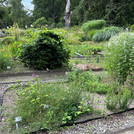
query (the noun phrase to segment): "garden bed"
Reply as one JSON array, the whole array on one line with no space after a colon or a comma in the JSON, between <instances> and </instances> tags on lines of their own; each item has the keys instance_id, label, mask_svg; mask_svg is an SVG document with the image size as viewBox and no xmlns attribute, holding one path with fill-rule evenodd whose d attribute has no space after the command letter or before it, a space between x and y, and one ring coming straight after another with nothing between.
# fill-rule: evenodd
<instances>
[{"instance_id":1,"label":"garden bed","mask_svg":"<svg viewBox=\"0 0 134 134\"><path fill-rule=\"evenodd\" d=\"M97 112L90 114L85 114L83 115L78 119L72 123L72 125L75 124L80 124L85 122L94 120L103 118L113 114L115 113L111 111L106 108L105 99L105 95L102 94L102 95L94 93L93 93L91 94L90 94L94 101L93 102L93 107L95 111L99 111L96 113ZM12 109L16 107L16 103L17 99L16 91L14 90L10 90L6 92L4 96L3 103L3 117L1 122L0 123L0 124L2 128L0 129L0 133L6 134L6 133L11 132L16 128L14 127L11 128L11 127L8 121L9 121L9 117L11 117L11 115L14 115L15 111ZM89 92L84 92L82 93L83 99L89 95ZM133 101L129 108L134 108L134 101ZM26 129L29 126L25 126ZM114 112L117 113L118 113L118 111ZM65 126L66 126L66 124L62 125ZM68 123L67 125L69 125Z\"/></svg>"}]
</instances>

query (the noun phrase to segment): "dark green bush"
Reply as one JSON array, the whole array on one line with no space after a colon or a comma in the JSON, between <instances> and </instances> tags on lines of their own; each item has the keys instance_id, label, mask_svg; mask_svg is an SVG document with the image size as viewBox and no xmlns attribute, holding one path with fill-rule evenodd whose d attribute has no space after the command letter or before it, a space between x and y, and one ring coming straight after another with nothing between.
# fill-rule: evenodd
<instances>
[{"instance_id":1,"label":"dark green bush","mask_svg":"<svg viewBox=\"0 0 134 134\"><path fill-rule=\"evenodd\" d=\"M96 42L105 41L109 40L110 38L120 32L121 32L121 28L112 26L113 27L108 27L98 31L98 32L93 35L92 40Z\"/></svg>"},{"instance_id":2,"label":"dark green bush","mask_svg":"<svg viewBox=\"0 0 134 134\"><path fill-rule=\"evenodd\" d=\"M35 69L42 70L47 69L45 68L53 69L61 67L63 64L64 63L68 63L69 55L69 51L64 43L64 38L59 34L54 31L48 30L44 30L39 32L37 37L33 42L32 44L26 44L22 45L22 50L20 55L20 59L21 57L23 63L27 66Z\"/></svg>"},{"instance_id":3,"label":"dark green bush","mask_svg":"<svg viewBox=\"0 0 134 134\"><path fill-rule=\"evenodd\" d=\"M100 29L104 27L105 25L106 27L106 21L104 20L91 20L93 21L89 21L83 24L82 28L85 33L86 33L90 30Z\"/></svg>"}]
</instances>

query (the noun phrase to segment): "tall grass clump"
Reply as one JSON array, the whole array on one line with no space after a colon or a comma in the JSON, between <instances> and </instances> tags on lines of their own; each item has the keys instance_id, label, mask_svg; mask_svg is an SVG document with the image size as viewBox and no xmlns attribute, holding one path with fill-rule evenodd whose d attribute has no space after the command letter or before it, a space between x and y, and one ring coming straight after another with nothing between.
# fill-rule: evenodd
<instances>
[{"instance_id":1,"label":"tall grass clump","mask_svg":"<svg viewBox=\"0 0 134 134\"><path fill-rule=\"evenodd\" d=\"M101 30L100 30L93 35L92 40L96 42L107 41L108 40L113 36L119 33L120 31L121 33L121 28L113 26L105 28Z\"/></svg>"},{"instance_id":2,"label":"tall grass clump","mask_svg":"<svg viewBox=\"0 0 134 134\"><path fill-rule=\"evenodd\" d=\"M113 77L113 78L117 80L121 83L124 83L127 79L128 76L132 78L134 70L134 33L126 32L128 33L121 33L118 35L117 35L110 39L110 40L107 47L106 46L105 55L106 67L108 71Z\"/></svg>"},{"instance_id":3,"label":"tall grass clump","mask_svg":"<svg viewBox=\"0 0 134 134\"><path fill-rule=\"evenodd\" d=\"M102 27L106 26L106 21L104 20L91 20L93 21L89 21L83 24L82 27L83 31L86 33L90 30L99 29L104 28Z\"/></svg>"}]
</instances>

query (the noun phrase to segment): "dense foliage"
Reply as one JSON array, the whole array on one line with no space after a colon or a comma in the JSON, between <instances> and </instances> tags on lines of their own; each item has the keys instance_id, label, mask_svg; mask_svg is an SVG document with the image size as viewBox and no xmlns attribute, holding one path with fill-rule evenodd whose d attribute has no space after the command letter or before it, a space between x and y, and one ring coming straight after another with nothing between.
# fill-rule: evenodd
<instances>
[{"instance_id":1,"label":"dense foliage","mask_svg":"<svg viewBox=\"0 0 134 134\"><path fill-rule=\"evenodd\" d=\"M98 42L103 41L107 41L108 40L113 36L119 33L120 31L121 33L121 28L112 26L111 27L107 27L103 29L96 32L95 33L92 37L92 40Z\"/></svg>"},{"instance_id":2,"label":"dense foliage","mask_svg":"<svg viewBox=\"0 0 134 134\"><path fill-rule=\"evenodd\" d=\"M26 44L22 45L22 49L20 58L22 59L22 62L24 62L26 66L33 67L31 68L42 70L47 69L45 68L54 69L60 67L64 64L62 63L67 63L69 58L69 51L64 43L63 38L60 34L53 32L55 31L47 30L43 30L45 31L40 31L35 40L32 44Z\"/></svg>"},{"instance_id":3,"label":"dense foliage","mask_svg":"<svg viewBox=\"0 0 134 134\"><path fill-rule=\"evenodd\" d=\"M41 26L45 26L47 24L47 20L43 17L42 17L38 19L33 23L33 26L36 28L40 28Z\"/></svg>"},{"instance_id":4,"label":"dense foliage","mask_svg":"<svg viewBox=\"0 0 134 134\"><path fill-rule=\"evenodd\" d=\"M82 90L78 87L72 83L68 84L64 83L57 84L59 83L47 83L43 84L37 75L33 75L34 79L34 83L29 81L26 85L26 87L22 86L22 84L17 84L17 85L13 87L16 89L19 100L18 98L17 102L16 113L13 114L16 116L21 116L23 120L23 125L27 125L29 127L24 129L26 130L24 131L35 131L41 128L44 129L44 128L49 129L56 127L62 123L63 124L71 122L76 119L82 114L87 112L91 114L93 110L92 103L89 96L88 95L88 100L85 98L83 101L81 95ZM87 101L91 101L86 105L85 105Z\"/></svg>"},{"instance_id":5,"label":"dense foliage","mask_svg":"<svg viewBox=\"0 0 134 134\"><path fill-rule=\"evenodd\" d=\"M131 76L133 75L134 67L134 34L132 33L122 33L118 35L111 38L107 48L105 56L106 56L106 65L109 72L115 79L122 83L124 83L129 75Z\"/></svg>"},{"instance_id":6,"label":"dense foliage","mask_svg":"<svg viewBox=\"0 0 134 134\"><path fill-rule=\"evenodd\" d=\"M82 28L85 33L86 33L91 30L100 29L104 27L105 25L106 27L106 21L104 20L91 20L93 21L89 21L83 24Z\"/></svg>"},{"instance_id":7,"label":"dense foliage","mask_svg":"<svg viewBox=\"0 0 134 134\"><path fill-rule=\"evenodd\" d=\"M4 27L13 25L13 23L18 23L20 27L24 27L26 25L30 26L30 25L38 19L42 17L45 17L49 25L51 25L55 23L57 27L64 26L64 13L66 4L66 0L33 0L32 2L34 6L34 7L33 11L26 11L22 3L22 0L0 0L0 17L1 21L0 23L0 27ZM73 26L76 25L82 24L82 23L90 20L99 19L104 19L111 25L123 26L125 25L126 26L134 24L134 1L130 0L122 0L118 1L112 0L98 0L100 1L92 0L72 0L71 3L72 19L71 21Z\"/></svg>"}]
</instances>

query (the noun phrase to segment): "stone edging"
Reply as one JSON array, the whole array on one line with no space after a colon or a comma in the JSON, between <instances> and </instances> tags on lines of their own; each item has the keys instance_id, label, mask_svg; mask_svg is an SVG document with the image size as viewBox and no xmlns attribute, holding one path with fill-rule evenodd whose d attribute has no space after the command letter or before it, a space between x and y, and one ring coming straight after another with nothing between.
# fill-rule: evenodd
<instances>
[{"instance_id":1,"label":"stone edging","mask_svg":"<svg viewBox=\"0 0 134 134\"><path fill-rule=\"evenodd\" d=\"M60 72L64 72L67 70L58 70L60 71L56 70L51 70L47 71L32 71L18 72L8 72L0 73L0 77L4 77L13 76L23 76L35 74L42 74L51 73L56 72L54 73L58 72L56 73Z\"/></svg>"}]
</instances>

